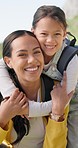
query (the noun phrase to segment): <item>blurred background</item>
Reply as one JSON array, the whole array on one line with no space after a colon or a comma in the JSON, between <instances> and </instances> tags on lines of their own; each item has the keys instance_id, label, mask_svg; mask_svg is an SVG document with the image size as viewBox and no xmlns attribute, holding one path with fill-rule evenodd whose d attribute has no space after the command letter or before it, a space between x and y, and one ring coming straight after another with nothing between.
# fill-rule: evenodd
<instances>
[{"instance_id":1,"label":"blurred background","mask_svg":"<svg viewBox=\"0 0 78 148\"><path fill-rule=\"evenodd\" d=\"M1 19L0 24L0 56L1 58L2 47L2 43L4 39L7 35L13 31L20 29L32 30L31 29L32 24L33 16L38 7L40 7L42 5L54 5L58 6L63 9L66 15L66 17L68 25L68 31L70 31L77 39L77 45L78 43L78 0L27 0L29 1L25 0L0 0L0 21Z\"/></svg>"}]
</instances>

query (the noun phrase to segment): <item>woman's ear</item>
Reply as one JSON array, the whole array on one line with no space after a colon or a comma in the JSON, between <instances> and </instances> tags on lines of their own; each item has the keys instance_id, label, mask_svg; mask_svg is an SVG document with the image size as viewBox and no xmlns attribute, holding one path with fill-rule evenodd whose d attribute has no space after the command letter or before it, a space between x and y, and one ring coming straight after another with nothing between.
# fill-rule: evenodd
<instances>
[{"instance_id":1,"label":"woman's ear","mask_svg":"<svg viewBox=\"0 0 78 148\"><path fill-rule=\"evenodd\" d=\"M12 68L11 62L11 58L10 58L6 56L4 57L4 61L9 68Z\"/></svg>"},{"instance_id":2,"label":"woman's ear","mask_svg":"<svg viewBox=\"0 0 78 148\"><path fill-rule=\"evenodd\" d=\"M34 33L34 30L32 26L31 31L32 32Z\"/></svg>"}]
</instances>

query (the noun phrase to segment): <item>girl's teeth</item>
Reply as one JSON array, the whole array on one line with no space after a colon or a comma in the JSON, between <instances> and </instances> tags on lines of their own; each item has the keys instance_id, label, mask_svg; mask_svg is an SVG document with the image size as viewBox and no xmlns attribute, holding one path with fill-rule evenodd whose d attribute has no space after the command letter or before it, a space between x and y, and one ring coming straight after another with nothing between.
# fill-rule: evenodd
<instances>
[{"instance_id":1,"label":"girl's teeth","mask_svg":"<svg viewBox=\"0 0 78 148\"><path fill-rule=\"evenodd\" d=\"M48 48L54 48L56 46L45 46Z\"/></svg>"}]
</instances>

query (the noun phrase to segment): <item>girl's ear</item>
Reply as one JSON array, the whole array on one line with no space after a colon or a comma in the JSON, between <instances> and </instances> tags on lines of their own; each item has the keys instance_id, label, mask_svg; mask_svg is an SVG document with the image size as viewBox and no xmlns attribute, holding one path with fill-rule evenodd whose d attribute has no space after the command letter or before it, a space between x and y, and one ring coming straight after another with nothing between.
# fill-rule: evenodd
<instances>
[{"instance_id":1,"label":"girl's ear","mask_svg":"<svg viewBox=\"0 0 78 148\"><path fill-rule=\"evenodd\" d=\"M67 31L64 31L64 35L63 38L65 39L67 35Z\"/></svg>"},{"instance_id":2,"label":"girl's ear","mask_svg":"<svg viewBox=\"0 0 78 148\"><path fill-rule=\"evenodd\" d=\"M11 62L11 58L10 58L6 56L4 57L4 61L9 68L12 68Z\"/></svg>"}]
</instances>

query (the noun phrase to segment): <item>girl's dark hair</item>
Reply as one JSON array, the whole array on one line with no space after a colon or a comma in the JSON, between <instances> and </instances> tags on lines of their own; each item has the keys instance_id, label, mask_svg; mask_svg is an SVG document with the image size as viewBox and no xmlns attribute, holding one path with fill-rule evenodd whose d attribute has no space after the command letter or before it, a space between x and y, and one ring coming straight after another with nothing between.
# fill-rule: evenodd
<instances>
[{"instance_id":1,"label":"girl's dark hair","mask_svg":"<svg viewBox=\"0 0 78 148\"><path fill-rule=\"evenodd\" d=\"M35 30L37 24L42 18L47 17L51 18L59 22L60 24L61 22L66 30L67 26L67 25L64 11L59 7L55 6L50 6L52 5L48 6L50 5L45 5L40 7L39 7L35 13L33 19L32 26Z\"/></svg>"},{"instance_id":2,"label":"girl's dark hair","mask_svg":"<svg viewBox=\"0 0 78 148\"><path fill-rule=\"evenodd\" d=\"M21 36L28 35L33 37L37 39L36 37L32 32L24 30L17 30L19 31L15 31L11 33L11 34L6 37L3 43L3 59L5 56L10 57L11 57L12 52L12 48L11 44L13 41L14 40L19 37ZM11 144L15 144L19 142L23 137L23 136L28 134L29 132L30 125L29 124L29 120L27 118L23 118L19 115L18 117L18 115L16 116L11 120L13 120L13 124L15 129L17 133L17 139ZM22 88L13 69L11 69L7 66L8 71L12 79L16 86L17 88L18 86L19 90L24 92L22 89Z\"/></svg>"}]
</instances>

